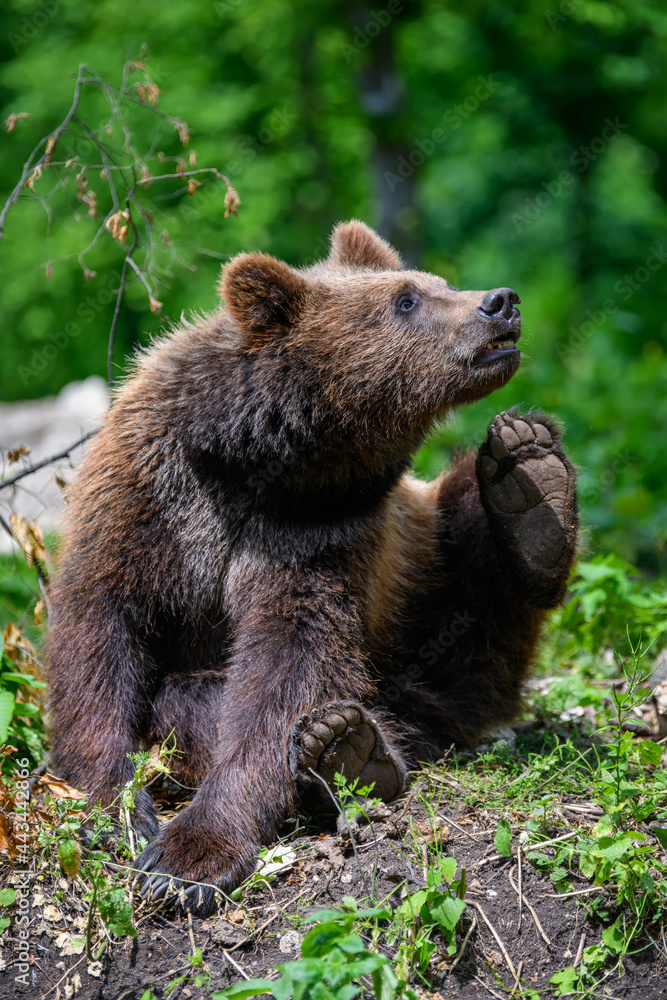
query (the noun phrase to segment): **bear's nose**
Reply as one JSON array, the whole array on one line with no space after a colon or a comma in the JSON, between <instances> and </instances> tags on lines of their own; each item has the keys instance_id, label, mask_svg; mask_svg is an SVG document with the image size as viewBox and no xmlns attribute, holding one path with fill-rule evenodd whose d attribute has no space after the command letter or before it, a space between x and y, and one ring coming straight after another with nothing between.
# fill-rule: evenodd
<instances>
[{"instance_id":1,"label":"bear's nose","mask_svg":"<svg viewBox=\"0 0 667 1000\"><path fill-rule=\"evenodd\" d=\"M521 302L519 295L512 288L500 288L489 291L485 294L480 307L481 311L491 317L501 317L507 319L512 317L514 304Z\"/></svg>"}]
</instances>

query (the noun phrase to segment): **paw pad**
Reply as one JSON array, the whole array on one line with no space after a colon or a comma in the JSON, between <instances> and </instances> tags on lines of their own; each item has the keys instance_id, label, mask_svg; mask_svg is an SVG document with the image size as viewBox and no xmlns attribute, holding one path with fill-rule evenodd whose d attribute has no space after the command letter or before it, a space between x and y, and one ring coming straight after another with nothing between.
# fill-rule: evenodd
<instances>
[{"instance_id":1,"label":"paw pad","mask_svg":"<svg viewBox=\"0 0 667 1000\"><path fill-rule=\"evenodd\" d=\"M539 420L502 412L491 424L486 441L480 449L478 459L478 475L482 500L490 520L498 525L500 535L509 547L509 554L522 560L528 573L549 571L560 565L566 552L572 552L576 539L576 518L574 498L574 471L562 452L557 434Z\"/></svg>"},{"instance_id":2,"label":"paw pad","mask_svg":"<svg viewBox=\"0 0 667 1000\"><path fill-rule=\"evenodd\" d=\"M397 756L390 749L380 729L362 707L352 703L336 702L322 709L317 709L300 717L293 727L290 754L290 760L293 773L298 780L314 788L318 782L312 775L313 771L331 787L335 773L341 773L349 781L359 778L361 786L374 783L373 795L387 801L399 793L403 787L405 770Z\"/></svg>"}]
</instances>

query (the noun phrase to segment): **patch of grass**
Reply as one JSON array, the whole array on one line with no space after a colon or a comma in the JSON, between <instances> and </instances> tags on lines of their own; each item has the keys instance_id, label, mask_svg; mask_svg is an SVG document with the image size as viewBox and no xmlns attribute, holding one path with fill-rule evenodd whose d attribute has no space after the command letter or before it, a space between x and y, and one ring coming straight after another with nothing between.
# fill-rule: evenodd
<instances>
[{"instance_id":1,"label":"patch of grass","mask_svg":"<svg viewBox=\"0 0 667 1000\"><path fill-rule=\"evenodd\" d=\"M567 602L550 617L546 641L541 652L541 669L550 673L567 668L576 676L598 679L616 676L614 657L604 656L605 652L625 649L628 638L634 647L641 641L647 644L667 640L667 580L649 581L634 567L613 554L599 554L590 560L578 563L570 585L570 596Z\"/></svg>"}]
</instances>

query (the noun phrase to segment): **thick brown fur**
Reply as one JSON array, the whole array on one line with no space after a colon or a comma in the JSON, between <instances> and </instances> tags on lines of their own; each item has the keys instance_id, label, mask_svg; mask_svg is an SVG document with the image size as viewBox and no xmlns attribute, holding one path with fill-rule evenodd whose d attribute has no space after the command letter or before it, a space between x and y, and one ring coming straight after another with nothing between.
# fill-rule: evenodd
<instances>
[{"instance_id":1,"label":"thick brown fur","mask_svg":"<svg viewBox=\"0 0 667 1000\"><path fill-rule=\"evenodd\" d=\"M535 566L513 540L522 523L503 513L503 477L532 456L539 468L547 453L536 443L514 450L494 474L492 435L511 434L517 415L505 415L490 436L483 474L471 455L431 485L407 475L411 457L437 418L498 388L517 371L519 351L488 351L489 341L519 337L518 297L508 289L461 293L437 276L403 269L398 255L362 223L350 222L334 230L330 259L301 272L262 254L242 254L225 267L220 286L227 308L174 331L141 354L93 443L72 489L62 566L52 589L49 667L54 766L60 775L107 804L133 772L127 753L175 731L186 782L200 785L191 805L157 835L139 860L158 896L166 893L168 875L230 889L252 870L257 850L295 806L301 789L289 765L291 732L298 719L333 702L375 706L375 721L399 762L440 754L451 742L468 743L484 727L513 718L545 615L561 599L576 544L576 512L573 470L559 446L557 429L544 417L523 418L546 439L568 485L560 514L562 553L555 568ZM155 811L147 791L137 799L134 827L148 839L157 834ZM201 913L211 909L214 896L206 891L194 903Z\"/></svg>"}]
</instances>

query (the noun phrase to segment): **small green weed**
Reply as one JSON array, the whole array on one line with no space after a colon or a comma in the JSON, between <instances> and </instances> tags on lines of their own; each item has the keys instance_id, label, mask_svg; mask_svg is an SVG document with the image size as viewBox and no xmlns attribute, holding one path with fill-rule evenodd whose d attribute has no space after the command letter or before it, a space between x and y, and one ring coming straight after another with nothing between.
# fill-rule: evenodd
<instances>
[{"instance_id":1,"label":"small green weed","mask_svg":"<svg viewBox=\"0 0 667 1000\"><path fill-rule=\"evenodd\" d=\"M125 881L113 872L112 858L100 845L100 841L113 827L113 819L98 806L87 814L88 803L86 799L49 798L46 803L53 818L49 821L44 814L38 835L38 844L43 858L52 858L55 853L61 869L82 891L82 898L89 903L86 933L86 953L90 960L98 960L106 947L106 937L97 951L92 952L96 917L98 917L105 931L116 936L136 936L130 894ZM80 835L84 822L91 830L89 843L85 851L81 850Z\"/></svg>"},{"instance_id":2,"label":"small green weed","mask_svg":"<svg viewBox=\"0 0 667 1000\"><path fill-rule=\"evenodd\" d=\"M454 879L457 868L456 859L449 857L438 857L435 865L427 870L427 887L410 894L406 893L403 900L393 913L392 923L385 933L385 939L388 945L397 947L395 967L399 981L403 986L410 981L415 969L425 972L437 946L432 934L438 930L445 939L447 953L452 956L456 951L456 932L465 908L466 874L464 869L458 880Z\"/></svg>"},{"instance_id":3,"label":"small green weed","mask_svg":"<svg viewBox=\"0 0 667 1000\"><path fill-rule=\"evenodd\" d=\"M561 892L566 893L571 889L570 878L577 874L601 889L600 894L581 897L581 902L591 914L606 924L599 943L585 949L580 964L558 972L550 981L557 989L557 995L577 994L586 997L617 969L625 956L649 946L649 932L663 922L667 905L667 869L640 826L650 820L660 824L650 829L662 845L667 842L667 774L659 767L664 749L652 740L638 739L624 731L624 724L635 708L647 700L650 671L642 662L648 650L639 640L633 641L628 630L629 654L627 658L618 657L624 683L613 687L607 723L599 727L597 734L608 737L597 750L597 765L592 768L586 793L603 808L602 816L589 834L572 837L559 844L552 856L540 850L528 852L528 858L549 875Z\"/></svg>"},{"instance_id":4,"label":"small green weed","mask_svg":"<svg viewBox=\"0 0 667 1000\"><path fill-rule=\"evenodd\" d=\"M335 794L345 819L350 822L361 816L368 822L370 822L369 812L373 806L379 805L382 800L378 798L372 798L371 794L374 788L373 782L367 786L359 786L359 777L349 782L341 773L335 773L334 778Z\"/></svg>"},{"instance_id":5,"label":"small green weed","mask_svg":"<svg viewBox=\"0 0 667 1000\"><path fill-rule=\"evenodd\" d=\"M188 961L194 970L170 981L165 991L165 995L169 995L176 987L187 983L204 990L204 996L208 995L210 988L211 975L210 971L204 962L202 952L200 948L196 947L193 954L188 957ZM141 1000L152 1000L152 994L149 998L144 995Z\"/></svg>"}]
</instances>

